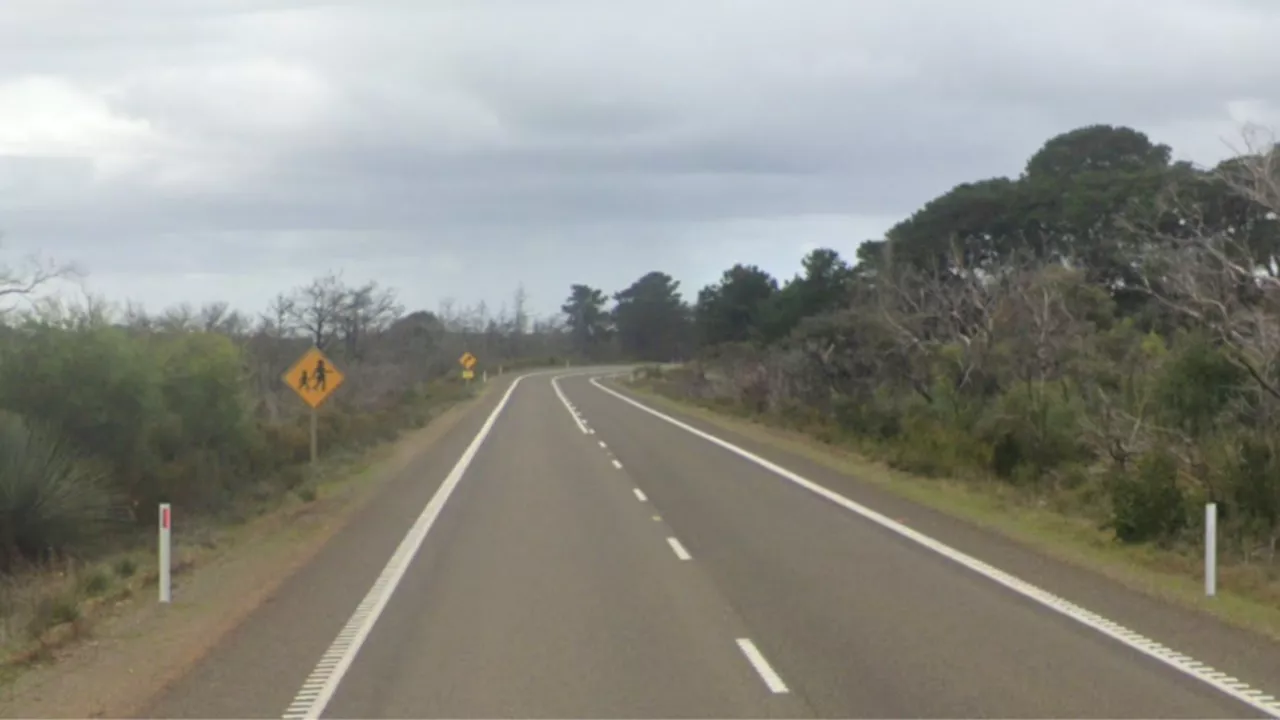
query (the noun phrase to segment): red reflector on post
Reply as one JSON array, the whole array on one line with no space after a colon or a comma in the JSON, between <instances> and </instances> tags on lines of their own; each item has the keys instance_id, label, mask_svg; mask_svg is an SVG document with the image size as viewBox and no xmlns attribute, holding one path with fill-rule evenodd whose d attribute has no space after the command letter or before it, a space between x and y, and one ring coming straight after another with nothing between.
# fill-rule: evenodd
<instances>
[{"instance_id":1,"label":"red reflector on post","mask_svg":"<svg viewBox=\"0 0 1280 720\"><path fill-rule=\"evenodd\" d=\"M162 520L162 526L165 530L170 528L170 508L166 507L163 509Z\"/></svg>"}]
</instances>

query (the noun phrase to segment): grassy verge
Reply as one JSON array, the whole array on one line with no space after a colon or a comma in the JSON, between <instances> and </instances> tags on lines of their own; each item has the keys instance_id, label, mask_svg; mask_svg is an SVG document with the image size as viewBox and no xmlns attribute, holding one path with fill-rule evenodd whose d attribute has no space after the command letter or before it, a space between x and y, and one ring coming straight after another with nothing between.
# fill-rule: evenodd
<instances>
[{"instance_id":1,"label":"grassy verge","mask_svg":"<svg viewBox=\"0 0 1280 720\"><path fill-rule=\"evenodd\" d=\"M184 517L176 507L172 573L175 586L180 586L185 576L226 556L230 550L252 544L257 547L308 529L307 518L326 517L361 503L376 485L368 481L372 471L396 464L397 442L405 432L424 427L447 411L484 394L490 386L477 384L470 389L434 395L411 409L412 423L385 434L388 439L372 445L335 450L321 459L313 476L285 491L270 491L271 484L266 482L236 498L233 507L218 516ZM91 635L94 625L134 598L156 593L157 577L154 531L143 531L124 549L82 562L68 561L31 568L12 576L0 576L0 686L10 684L27 669L56 659L59 650Z\"/></svg>"},{"instance_id":2,"label":"grassy verge","mask_svg":"<svg viewBox=\"0 0 1280 720\"><path fill-rule=\"evenodd\" d=\"M785 426L783 419L745 414L669 396L652 382L632 381L625 386L656 406L680 411L781 450L791 452L912 501L1008 537L1049 557L1097 572L1135 590L1181 606L1206 612L1231 624L1280 640L1280 568L1226 562L1220 557L1218 595L1212 599L1203 596L1202 560L1190 550L1121 545L1094 521L1065 513L1050 499L1030 496L1006 485L963 480L923 478L889 468L883 463L869 459L842 443L824 441Z\"/></svg>"}]
</instances>

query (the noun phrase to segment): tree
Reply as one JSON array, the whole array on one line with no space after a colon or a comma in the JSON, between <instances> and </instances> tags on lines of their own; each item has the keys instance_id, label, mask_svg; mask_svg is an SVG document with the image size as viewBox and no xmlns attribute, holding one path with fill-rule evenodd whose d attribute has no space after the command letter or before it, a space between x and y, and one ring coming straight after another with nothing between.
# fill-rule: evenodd
<instances>
[{"instance_id":1,"label":"tree","mask_svg":"<svg viewBox=\"0 0 1280 720\"><path fill-rule=\"evenodd\" d=\"M528 302L528 295L522 282L514 292L512 306L512 333L517 336L522 335L528 331L529 317L527 308Z\"/></svg>"},{"instance_id":2,"label":"tree","mask_svg":"<svg viewBox=\"0 0 1280 720\"><path fill-rule=\"evenodd\" d=\"M1021 182L1025 199L1024 210L1047 260L1060 260L1084 270L1089 281L1109 288L1124 314L1136 312L1143 306L1139 279L1133 269L1137 239L1116 225L1120 218L1150 211L1162 189L1185 168L1170 167L1171 147L1154 143L1143 133L1127 127L1094 124L1052 137L1029 160Z\"/></svg>"},{"instance_id":3,"label":"tree","mask_svg":"<svg viewBox=\"0 0 1280 720\"><path fill-rule=\"evenodd\" d=\"M766 336L771 339L779 339L793 331L803 319L840 310L851 302L857 276L853 268L841 258L838 252L832 249L823 248L811 251L802 261L803 274L789 282L778 292L773 295L768 313Z\"/></svg>"},{"instance_id":4,"label":"tree","mask_svg":"<svg viewBox=\"0 0 1280 720\"><path fill-rule=\"evenodd\" d=\"M1209 497L1219 501L1241 557L1275 556L1280 540L1280 280L1280 153L1274 143L1251 138L1249 150L1207 172L1171 160L1171 149L1130 128L1094 124L1050 138L1028 161L1022 176L963 183L932 200L880 238L861 244L853 268L828 249L809 254L803 273L773 292L759 269L737 264L699 294L694 321L705 346L691 372L667 375L692 383L683 392L818 428L828 439L854 434L895 467L926 474L986 474L1048 493L1096 480L1105 501L1080 510L1127 542L1169 542L1188 530L1187 502ZM656 323L627 322L620 301L619 324L653 327Z\"/></svg>"},{"instance_id":5,"label":"tree","mask_svg":"<svg viewBox=\"0 0 1280 720\"><path fill-rule=\"evenodd\" d=\"M968 268L991 267L1024 247L1026 238L1020 227L1018 209L1023 200L1017 182L1006 178L996 178L973 183L963 183L928 203L909 218L890 229L885 238L893 245L895 261L929 272L949 272L955 261Z\"/></svg>"},{"instance_id":6,"label":"tree","mask_svg":"<svg viewBox=\"0 0 1280 720\"><path fill-rule=\"evenodd\" d=\"M333 273L316 279L304 287L295 289L285 307L289 327L306 335L316 348L326 349L339 332L341 320L348 303L348 292L340 277Z\"/></svg>"},{"instance_id":7,"label":"tree","mask_svg":"<svg viewBox=\"0 0 1280 720\"><path fill-rule=\"evenodd\" d=\"M770 310L770 302L778 291L777 282L771 275L758 267L739 264L725 271L720 281L700 290L694 311L700 342L711 345L763 339L766 322L765 316Z\"/></svg>"},{"instance_id":8,"label":"tree","mask_svg":"<svg viewBox=\"0 0 1280 720\"><path fill-rule=\"evenodd\" d=\"M1026 163L1025 176L1033 179L1045 177L1064 178L1092 172L1128 172L1150 168L1162 168L1168 165L1172 151L1168 145L1152 143L1144 133L1127 127L1095 124L1063 133L1047 141Z\"/></svg>"},{"instance_id":9,"label":"tree","mask_svg":"<svg viewBox=\"0 0 1280 720\"><path fill-rule=\"evenodd\" d=\"M351 289L342 288L342 302L338 305L337 332L348 357L354 360L363 359L368 349L368 338L386 331L403 313L404 309L397 300L394 290L379 287L376 282L370 282L362 286Z\"/></svg>"},{"instance_id":10,"label":"tree","mask_svg":"<svg viewBox=\"0 0 1280 720\"><path fill-rule=\"evenodd\" d=\"M3 321L12 308L10 302L14 300L29 300L44 287L55 280L79 278L81 274L78 268L73 264L55 262L33 256L27 258L22 266L16 267L0 262L0 321Z\"/></svg>"},{"instance_id":11,"label":"tree","mask_svg":"<svg viewBox=\"0 0 1280 720\"><path fill-rule=\"evenodd\" d=\"M560 308L567 320L572 346L575 352L589 358L597 359L611 335L611 318L605 309L608 299L601 290L582 284L571 285L571 291L568 299Z\"/></svg>"},{"instance_id":12,"label":"tree","mask_svg":"<svg viewBox=\"0 0 1280 720\"><path fill-rule=\"evenodd\" d=\"M616 304L613 314L622 351L629 357L647 361L670 362L685 356L689 350L692 331L690 313L679 292L679 283L665 273L654 271L648 273L614 296Z\"/></svg>"}]
</instances>

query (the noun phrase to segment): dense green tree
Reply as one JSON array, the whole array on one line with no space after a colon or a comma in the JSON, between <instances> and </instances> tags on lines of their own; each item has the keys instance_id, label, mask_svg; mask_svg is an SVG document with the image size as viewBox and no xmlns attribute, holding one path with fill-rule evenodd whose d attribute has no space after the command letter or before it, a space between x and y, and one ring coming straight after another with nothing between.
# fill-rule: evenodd
<instances>
[{"instance_id":1,"label":"dense green tree","mask_svg":"<svg viewBox=\"0 0 1280 720\"><path fill-rule=\"evenodd\" d=\"M627 288L615 294L616 305L613 314L621 349L628 357L644 360L670 362L686 356L689 350L692 330L689 310L679 293L679 283L665 273L654 271L646 274Z\"/></svg>"},{"instance_id":2,"label":"dense green tree","mask_svg":"<svg viewBox=\"0 0 1280 720\"><path fill-rule=\"evenodd\" d=\"M569 329L572 345L576 352L590 358L598 358L609 340L612 332L610 315L605 308L609 298L600 290L583 284L576 284L571 287L569 298L561 307L561 312L565 315Z\"/></svg>"},{"instance_id":3,"label":"dense green tree","mask_svg":"<svg viewBox=\"0 0 1280 720\"><path fill-rule=\"evenodd\" d=\"M708 344L743 342L762 339L768 320L766 315L771 309L770 302L778 291L778 284L770 274L756 266L739 264L725 271L720 281L700 290L694 312L700 342Z\"/></svg>"},{"instance_id":4,"label":"dense green tree","mask_svg":"<svg viewBox=\"0 0 1280 720\"><path fill-rule=\"evenodd\" d=\"M1169 164L1172 152L1170 146L1152 143L1145 133L1127 127L1098 124L1079 128L1059 135L1047 141L1026 163L1025 176L1032 179L1049 178L1067 178L1093 172L1123 173L1152 168L1163 168Z\"/></svg>"},{"instance_id":5,"label":"dense green tree","mask_svg":"<svg viewBox=\"0 0 1280 720\"><path fill-rule=\"evenodd\" d=\"M784 337L795 329L804 318L813 317L843 309L848 305L854 292L856 275L853 268L833 249L821 248L812 251L802 259L802 273L786 284L782 290L773 295L765 332L772 340Z\"/></svg>"}]
</instances>

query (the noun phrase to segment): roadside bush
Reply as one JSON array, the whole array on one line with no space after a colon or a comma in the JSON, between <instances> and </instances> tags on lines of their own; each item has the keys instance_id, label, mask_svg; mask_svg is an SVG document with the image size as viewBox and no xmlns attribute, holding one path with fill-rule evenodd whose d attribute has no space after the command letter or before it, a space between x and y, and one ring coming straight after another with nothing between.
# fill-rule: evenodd
<instances>
[{"instance_id":1,"label":"roadside bush","mask_svg":"<svg viewBox=\"0 0 1280 720\"><path fill-rule=\"evenodd\" d=\"M425 425L441 406L469 397L481 386L462 382L455 360L463 350L480 348L490 372L562 363L565 335L547 323L534 332L516 332L511 322L484 321L482 308L443 318L422 311L403 317L392 292L371 285L352 289L332 275L285 295L263 317L244 315L215 302L196 311L183 305L152 316L133 307L123 311L95 298L78 308L55 300L36 303L31 311L0 313L0 573L13 573L17 564L63 554L88 554L120 546L107 542L118 529L124 542L139 536L130 521L150 525L158 502L175 502L187 516L203 515L214 521L248 516L291 491L305 490L310 459L309 410L281 380L281 375L310 345L321 345L348 380L318 411L320 458L394 439L404 429ZM0 274L0 290L22 294L21 276Z\"/></svg>"},{"instance_id":2,"label":"roadside bush","mask_svg":"<svg viewBox=\"0 0 1280 720\"><path fill-rule=\"evenodd\" d=\"M1134 473L1114 472L1110 485L1112 508L1111 526L1120 542L1137 543L1151 541L1166 541L1177 535L1187 525L1187 516L1183 493L1178 484L1178 465L1176 459L1166 452L1155 451L1141 458Z\"/></svg>"},{"instance_id":3,"label":"roadside bush","mask_svg":"<svg viewBox=\"0 0 1280 720\"><path fill-rule=\"evenodd\" d=\"M0 380L0 407L52 426L70 445L86 455L106 461L111 466L114 488L133 497L144 486L146 473L153 471L155 458L149 451L155 431L165 420L164 400L158 379L162 374L148 345L138 342L121 329L109 327L74 330L28 321L1 351L4 372Z\"/></svg>"},{"instance_id":4,"label":"roadside bush","mask_svg":"<svg viewBox=\"0 0 1280 720\"><path fill-rule=\"evenodd\" d=\"M65 440L52 429L42 428L11 412L0 411L0 570L10 571L15 563L36 561L50 556L85 551L122 521L120 504L110 489L108 474L79 458Z\"/></svg>"}]
</instances>

